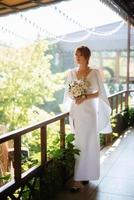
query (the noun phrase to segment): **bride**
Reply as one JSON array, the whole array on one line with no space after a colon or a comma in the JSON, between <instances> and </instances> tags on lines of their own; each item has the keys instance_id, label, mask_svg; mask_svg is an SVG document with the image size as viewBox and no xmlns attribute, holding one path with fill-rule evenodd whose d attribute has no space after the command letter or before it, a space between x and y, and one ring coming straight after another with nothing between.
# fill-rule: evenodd
<instances>
[{"instance_id":1,"label":"bride","mask_svg":"<svg viewBox=\"0 0 134 200\"><path fill-rule=\"evenodd\" d=\"M74 181L73 185L71 189L72 192L80 190L83 186L85 184L92 180L96 180L99 179L100 173L100 148L99 133L111 133L110 117L111 109L109 103L100 74L99 75L99 70L91 68L89 65L90 55L91 57L91 52L89 48L85 46L80 46L75 51L75 60L79 67L69 70L67 77L66 86L64 97L64 105L68 112L69 110L70 124L71 128L75 135L75 145L80 151L80 155L76 156L75 159L74 177ZM72 98L68 90L68 85L73 82L80 80L85 80L89 82L89 84L86 95L83 95L79 97Z\"/></svg>"}]
</instances>

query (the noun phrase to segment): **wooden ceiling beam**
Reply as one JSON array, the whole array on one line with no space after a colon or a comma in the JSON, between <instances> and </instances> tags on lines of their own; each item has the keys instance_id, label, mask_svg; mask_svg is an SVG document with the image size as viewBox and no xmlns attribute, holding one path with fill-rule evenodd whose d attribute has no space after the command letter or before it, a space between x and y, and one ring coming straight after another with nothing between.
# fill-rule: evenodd
<instances>
[{"instance_id":1,"label":"wooden ceiling beam","mask_svg":"<svg viewBox=\"0 0 134 200\"><path fill-rule=\"evenodd\" d=\"M22 0L22 2L14 4L16 2L14 1L10 1L9 0L10 4L6 3L9 1L5 0L0 0L0 16L4 15L15 12L13 13L19 12L21 11L30 9L42 6L45 6L51 4L57 3L61 1L70 1L68 0L28 0L26 1ZM103 2L116 12L126 20L128 20L128 17L130 17L131 22L134 26L134 0L99 0Z\"/></svg>"}]
</instances>

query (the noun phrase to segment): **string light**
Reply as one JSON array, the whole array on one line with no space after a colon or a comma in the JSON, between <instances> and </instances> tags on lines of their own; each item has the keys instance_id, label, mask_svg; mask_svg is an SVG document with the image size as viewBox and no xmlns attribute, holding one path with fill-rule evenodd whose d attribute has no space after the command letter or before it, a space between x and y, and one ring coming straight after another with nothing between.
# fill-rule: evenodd
<instances>
[{"instance_id":1,"label":"string light","mask_svg":"<svg viewBox=\"0 0 134 200\"><path fill-rule=\"evenodd\" d=\"M52 8L64 17L68 20L72 22L73 24L77 25L81 28L85 30L88 29L88 28L82 25L74 19L68 15L56 6L51 6L51 8Z\"/></svg>"},{"instance_id":2,"label":"string light","mask_svg":"<svg viewBox=\"0 0 134 200\"><path fill-rule=\"evenodd\" d=\"M46 28L42 27L31 20L27 17L22 14L17 14L25 23L29 24L35 29L38 31L37 35L41 37L46 38L52 44L57 43L60 41L71 43L75 43L83 41L89 38L91 35L102 36L102 37L111 35L115 33L120 30L122 26L123 26L125 22L120 22L119 25L112 30L105 32L103 32L95 31L95 27L93 28L89 28L80 24L79 22L71 17L56 6L51 6L52 10L53 9L69 21L74 24L80 27L81 29L81 31L85 31L86 33L84 36L76 38L71 40L72 39L67 39L68 35L61 36L57 36L53 33L49 32ZM1 30L6 32L7 33L24 40L25 41L30 41L30 39L24 37L2 26L0 26ZM35 40L37 39L36 37Z\"/></svg>"},{"instance_id":3,"label":"string light","mask_svg":"<svg viewBox=\"0 0 134 200\"><path fill-rule=\"evenodd\" d=\"M85 40L92 35L101 36L108 36L113 34L117 32L124 24L124 22L122 22L113 30L105 32L98 32L93 29L95 28L90 29L80 24L80 23L73 19L60 9L59 8L55 6L51 6L51 8L55 8L53 9L57 11L63 16L70 21L72 21L72 22L80 27L81 27L82 30L87 32L88 33L80 38L74 40L66 39L65 36L56 36L55 34L51 33L47 30L41 27L34 22L30 20L25 16L21 14L20 16L23 20L31 25L40 31L44 33L47 33L48 37L49 40L53 40L49 42L52 44L57 43L60 41L71 43L75 43L80 42ZM40 34L41 36L41 33Z\"/></svg>"},{"instance_id":4,"label":"string light","mask_svg":"<svg viewBox=\"0 0 134 200\"><path fill-rule=\"evenodd\" d=\"M28 39L14 32L9 29L7 29L7 28L0 25L0 29L4 32L18 38L26 41L30 41Z\"/></svg>"},{"instance_id":5,"label":"string light","mask_svg":"<svg viewBox=\"0 0 134 200\"><path fill-rule=\"evenodd\" d=\"M41 27L37 24L34 22L30 20L25 16L21 14L19 15L21 19L28 23L32 26L34 27L32 28L36 28L39 32L40 35L42 35L42 33L46 33L51 39L51 37L57 39L56 37L58 37L56 35L48 31L48 30Z\"/></svg>"},{"instance_id":6,"label":"string light","mask_svg":"<svg viewBox=\"0 0 134 200\"><path fill-rule=\"evenodd\" d=\"M121 23L113 30L105 32L99 32L95 31L95 28L89 29L89 28L82 25L74 19L69 16L64 12L56 6L50 6L56 11L68 20L72 22L76 25L77 25L82 29L93 35L100 36L107 36L111 35L115 33L123 26L125 22L121 21L123 22L119 22Z\"/></svg>"}]
</instances>

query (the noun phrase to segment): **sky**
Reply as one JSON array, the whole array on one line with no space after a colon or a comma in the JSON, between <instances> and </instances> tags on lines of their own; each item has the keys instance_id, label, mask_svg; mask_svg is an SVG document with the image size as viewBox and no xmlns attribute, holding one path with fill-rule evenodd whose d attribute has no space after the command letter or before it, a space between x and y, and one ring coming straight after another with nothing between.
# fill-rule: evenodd
<instances>
[{"instance_id":1,"label":"sky","mask_svg":"<svg viewBox=\"0 0 134 200\"><path fill-rule=\"evenodd\" d=\"M35 40L39 37L50 37L54 38L60 35L65 35L65 34L85 29L111 23L117 21L121 21L122 19L121 17L108 7L99 0L71 0L69 1L65 1L47 6L31 9L27 11L20 12L16 14L11 14L0 18L0 41L9 43L13 43L17 45L26 44Z\"/></svg>"}]
</instances>

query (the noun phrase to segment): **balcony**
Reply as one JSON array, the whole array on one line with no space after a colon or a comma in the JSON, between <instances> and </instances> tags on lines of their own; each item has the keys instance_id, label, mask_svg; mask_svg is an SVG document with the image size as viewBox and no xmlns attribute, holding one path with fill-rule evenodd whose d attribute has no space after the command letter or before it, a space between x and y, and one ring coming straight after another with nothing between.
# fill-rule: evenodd
<instances>
[{"instance_id":1,"label":"balcony","mask_svg":"<svg viewBox=\"0 0 134 200\"><path fill-rule=\"evenodd\" d=\"M50 162L52 162L48 159L47 150L47 129L48 125L59 121L60 148L64 150L65 146L66 124L68 120L69 113L63 113L45 121L41 122L32 126L10 132L0 136L0 144L13 140L14 146L14 160L13 164L14 172L13 179L9 182L4 185L0 187L0 199L4 199L8 197L11 199L20 199L24 191L26 185L30 191L29 195L29 199L33 199L35 187L35 183L38 178L39 182L39 189L40 199L45 198L44 194L43 179L45 179L45 170ZM101 175L99 180L95 182L89 184L89 186L84 187L83 191L75 195L76 199L81 199L83 195L87 200L90 196L94 199L104 199L110 198L117 199L134 198L134 194L132 189L134 184L132 180L133 178L133 172L132 168L134 164L132 160L132 153L134 137L133 134L133 129L130 129L125 132L121 129L124 125L124 121L121 120L120 125L118 128L123 132L113 139L110 135L105 135L105 141L101 149ZM21 140L23 136L35 130L39 130L41 150L40 155L41 160L40 164L33 166L22 174L22 160L22 151ZM116 118L117 122L119 120L118 117L127 107L127 103L132 104L132 99L126 95L132 96L133 91L122 91L108 97L112 108L112 113L111 120ZM56 199L74 199L74 194L71 195L68 189L68 184L71 180L71 177L63 181L64 183L62 186L63 191ZM14 192L19 189L20 191L18 197L14 196ZM57 189L57 194L59 193ZM116 189L118 186L118 190ZM130 99L130 101L127 100Z\"/></svg>"},{"instance_id":2,"label":"balcony","mask_svg":"<svg viewBox=\"0 0 134 200\"><path fill-rule=\"evenodd\" d=\"M90 182L90 184L85 186L82 191L72 195L69 191L71 180L71 176L67 178L58 176L58 181L63 178L62 186L62 190L57 190L53 196L51 188L49 192L50 196L48 198L45 193L46 188L44 185L46 178L46 170L51 162L51 161L48 157L47 150L47 146L48 126L56 122L60 122L59 123L60 149L64 150L66 144L65 140L66 132L66 124L68 120L69 113L63 113L50 119L46 121L41 122L34 125L10 132L0 136L0 145L8 142L13 141L13 149L7 153L9 153L12 164L12 180L6 183L1 185L0 190L0 200L8 199L42 199L50 199L57 200L68 199L72 200L76 199L93 200L105 200L111 199L116 200L130 200L134 199L134 182L133 180L134 176L133 169L134 165L133 158L134 129L130 127L128 130L126 117L124 121L122 115L127 107L127 106L131 107L130 102L128 102L128 97L132 91L128 91L129 89L129 83L130 79L129 74L130 50L130 23L133 24L133 20L132 16L122 14L124 18L128 20L128 35L127 68L127 91L122 91L113 95L109 96L109 100L112 108L112 113L111 120L115 119L119 123L117 127L114 127L114 132L119 131L119 134L113 136L105 135L104 142L100 149L101 157L101 175L99 181ZM30 132L38 130L38 134L40 135L40 144L41 148L40 155L40 163L31 167L23 173L22 168L22 152L26 152L28 158L28 152L23 149L21 141L23 136L28 135ZM52 182L58 182L53 177L53 171L51 171L51 179L50 183L51 186ZM3 4L2 7L2 11L10 7ZM11 12L16 11L16 4L14 9L13 5L11 5ZM28 193L27 198L24 196L28 189ZM36 183L38 183L38 192L36 187ZM113 8L114 4L113 2L111 7ZM62 174L64 176L64 168ZM127 14L130 14L129 10ZM126 127L126 131L124 131Z\"/></svg>"},{"instance_id":3,"label":"balcony","mask_svg":"<svg viewBox=\"0 0 134 200\"><path fill-rule=\"evenodd\" d=\"M134 140L134 128L131 128L123 133L115 142L101 150L101 172L100 179L97 181L93 181L89 183L89 185L84 186L84 188L79 192L73 194L69 192L69 187L70 183L65 187L63 191L59 194L57 196L54 200L75 200L73 199L82 200L80 199L89 200L133 200L134 198L134 174L133 170L134 166L133 155L134 146L133 148Z\"/></svg>"}]
</instances>

